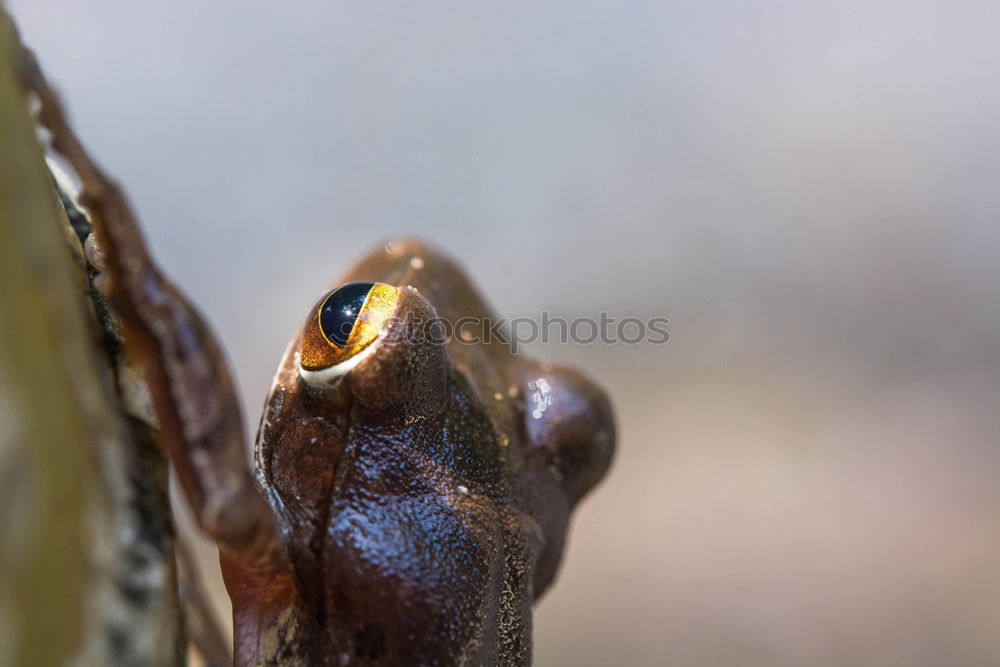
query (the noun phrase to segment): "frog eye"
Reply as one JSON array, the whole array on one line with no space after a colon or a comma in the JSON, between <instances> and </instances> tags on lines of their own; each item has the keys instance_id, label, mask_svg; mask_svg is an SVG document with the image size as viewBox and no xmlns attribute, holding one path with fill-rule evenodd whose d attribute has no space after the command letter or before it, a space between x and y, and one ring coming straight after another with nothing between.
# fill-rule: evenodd
<instances>
[{"instance_id":1,"label":"frog eye","mask_svg":"<svg viewBox=\"0 0 1000 667\"><path fill-rule=\"evenodd\" d=\"M300 352L300 376L310 384L323 385L351 370L374 350L376 341L393 313L398 299L398 288L381 283L369 282L351 282L337 288L328 294L318 303L305 326Z\"/></svg>"}]
</instances>

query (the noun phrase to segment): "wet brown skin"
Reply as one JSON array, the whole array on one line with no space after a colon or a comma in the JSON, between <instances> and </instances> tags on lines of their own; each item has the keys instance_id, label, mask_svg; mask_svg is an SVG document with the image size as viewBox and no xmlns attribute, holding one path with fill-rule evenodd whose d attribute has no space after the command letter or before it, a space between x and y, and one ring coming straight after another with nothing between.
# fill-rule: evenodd
<instances>
[{"instance_id":1,"label":"wet brown skin","mask_svg":"<svg viewBox=\"0 0 1000 667\"><path fill-rule=\"evenodd\" d=\"M224 576L234 603L236 664L391 665L525 665L531 662L531 605L551 583L561 558L570 511L607 471L614 449L614 426L610 403L599 389L576 371L515 356L503 341L473 344L407 335L436 314L449 320L492 315L457 264L420 241L405 239L374 250L339 281L371 280L402 287L391 330L373 354L328 388L316 388L299 379L297 356L302 330L288 348L266 403L256 445L257 479L277 517L291 571L256 572L223 555Z\"/></svg>"}]
</instances>

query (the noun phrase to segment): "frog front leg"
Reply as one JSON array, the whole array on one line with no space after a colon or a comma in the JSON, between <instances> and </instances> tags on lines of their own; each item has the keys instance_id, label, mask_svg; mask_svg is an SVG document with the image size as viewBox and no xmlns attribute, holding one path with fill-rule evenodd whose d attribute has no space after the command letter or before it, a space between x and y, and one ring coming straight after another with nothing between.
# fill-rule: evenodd
<instances>
[{"instance_id":1,"label":"frog front leg","mask_svg":"<svg viewBox=\"0 0 1000 667\"><path fill-rule=\"evenodd\" d=\"M38 121L50 132L52 147L70 163L82 183L81 203L88 209L103 257L106 296L121 319L127 357L144 373L161 430L161 438L199 527L217 542L223 554L252 570L285 569L287 560L272 511L260 493L246 461L243 423L235 388L219 344L199 315L155 265L145 244L136 218L119 186L96 165L69 127L61 101L46 81L33 56L25 50L22 73L24 84L39 99Z\"/></svg>"}]
</instances>

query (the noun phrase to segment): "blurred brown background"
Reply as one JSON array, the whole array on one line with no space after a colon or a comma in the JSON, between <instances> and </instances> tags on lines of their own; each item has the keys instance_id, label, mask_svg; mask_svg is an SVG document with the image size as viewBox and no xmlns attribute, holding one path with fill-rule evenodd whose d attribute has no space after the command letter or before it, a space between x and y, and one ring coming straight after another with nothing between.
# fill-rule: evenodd
<instances>
[{"instance_id":1,"label":"blurred brown background","mask_svg":"<svg viewBox=\"0 0 1000 667\"><path fill-rule=\"evenodd\" d=\"M560 581L536 611L537 665L1000 665L1000 224L1000 5L994 2L774 2L326 3L7 0L26 37L66 95L81 134L131 192L162 264L197 301L226 343L242 385L251 428L286 340L319 293L362 252L388 235L411 231L428 237L461 258L503 316L669 316L672 341L664 346L533 346L529 353L583 366L610 389L620 417L620 453L612 474L579 511Z\"/></svg>"}]
</instances>

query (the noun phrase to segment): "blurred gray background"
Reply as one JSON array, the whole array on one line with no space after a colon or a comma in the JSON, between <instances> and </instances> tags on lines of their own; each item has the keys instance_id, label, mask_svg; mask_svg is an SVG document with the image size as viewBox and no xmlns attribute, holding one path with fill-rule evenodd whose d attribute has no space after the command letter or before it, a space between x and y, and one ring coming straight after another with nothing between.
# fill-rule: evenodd
<instances>
[{"instance_id":1,"label":"blurred gray background","mask_svg":"<svg viewBox=\"0 0 1000 667\"><path fill-rule=\"evenodd\" d=\"M159 259L220 332L238 373L251 429L281 351L311 304L358 255L391 234L425 235L460 258L503 316L669 316L672 341L664 346L533 346L529 353L582 366L610 389L620 418L620 453L611 475L578 513L560 580L536 610L537 665L1000 665L1000 340L1000 6L995 2L627 2L381 3L7 0L23 32L65 94L81 135L131 193Z\"/></svg>"}]
</instances>

